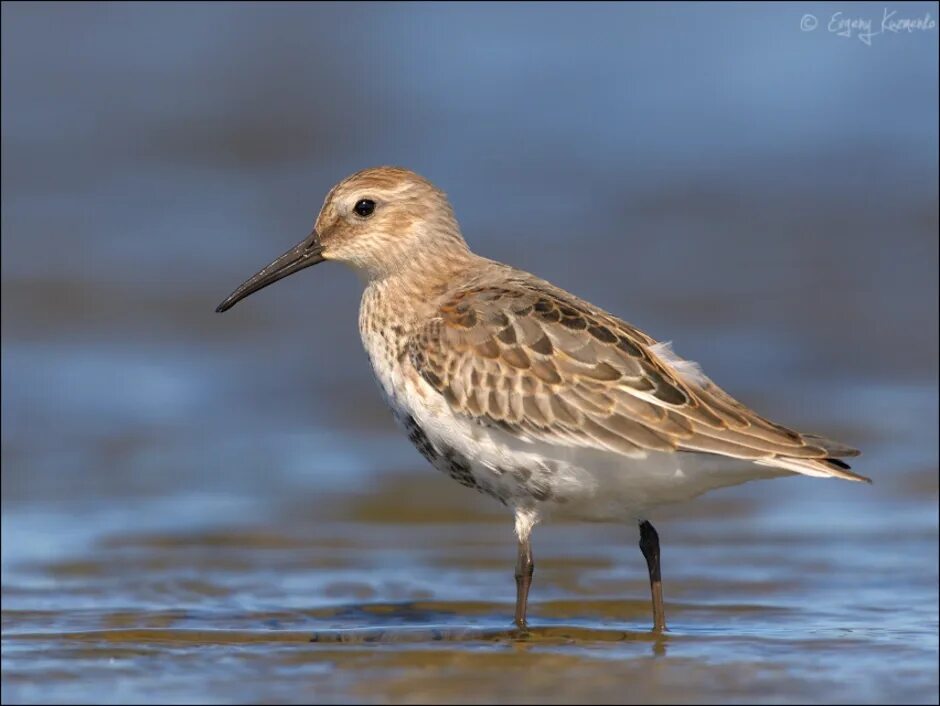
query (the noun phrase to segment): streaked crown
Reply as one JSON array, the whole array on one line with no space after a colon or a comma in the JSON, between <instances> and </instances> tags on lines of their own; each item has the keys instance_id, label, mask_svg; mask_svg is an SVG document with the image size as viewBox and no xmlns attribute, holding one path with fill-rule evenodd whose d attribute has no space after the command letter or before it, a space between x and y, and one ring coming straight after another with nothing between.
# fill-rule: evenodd
<instances>
[{"instance_id":1,"label":"streaked crown","mask_svg":"<svg viewBox=\"0 0 940 706\"><path fill-rule=\"evenodd\" d=\"M346 262L369 278L380 277L403 266L413 259L417 251L427 254L439 251L443 254L455 248L465 251L466 246L446 194L426 179L405 168L384 166L362 170L341 181L327 195L315 226L322 244L324 259Z\"/></svg>"}]
</instances>

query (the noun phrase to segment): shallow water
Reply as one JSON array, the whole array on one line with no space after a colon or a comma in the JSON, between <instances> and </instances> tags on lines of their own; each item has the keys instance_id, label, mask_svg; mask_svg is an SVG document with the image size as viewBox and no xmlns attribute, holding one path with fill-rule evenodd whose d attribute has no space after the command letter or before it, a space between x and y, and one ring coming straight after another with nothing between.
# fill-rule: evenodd
<instances>
[{"instance_id":1,"label":"shallow water","mask_svg":"<svg viewBox=\"0 0 940 706\"><path fill-rule=\"evenodd\" d=\"M648 587L634 527L551 523L535 531L536 570L528 636L511 628L514 547L510 522L501 509L428 469L396 470L394 464L361 473L355 487L326 493L282 479L249 493L192 487L184 481L160 498L141 494L24 504L3 513L3 700L208 701L521 702L726 701L929 702L937 689L937 469L907 470L902 484L879 478L874 487L796 478L730 489L656 518L662 538L669 631L663 638L651 635ZM874 467L899 467L907 454L871 439L866 445ZM931 400L909 392L905 400L915 409ZM402 446L390 435L387 447Z\"/></svg>"},{"instance_id":2,"label":"shallow water","mask_svg":"<svg viewBox=\"0 0 940 706\"><path fill-rule=\"evenodd\" d=\"M800 8L686 10L682 17L650 5L618 10L504 6L498 18L461 7L368 6L350 27L347 6L83 6L3 5L2 702L796 702L935 703L938 699L937 202L937 34L900 35L866 46L798 32ZM651 517L661 535L669 633L653 636L646 570L633 526L550 523L536 528L529 634L513 630L515 543L505 510L431 470L392 424L372 381L354 328L359 287L351 275L325 265L257 295L221 318L212 309L237 283L306 234L325 191L348 171L384 161L414 166L449 190L469 241L482 252L544 275L668 341L738 397L774 419L854 444L865 451L855 466L873 486L795 477L726 489Z\"/></svg>"}]
</instances>

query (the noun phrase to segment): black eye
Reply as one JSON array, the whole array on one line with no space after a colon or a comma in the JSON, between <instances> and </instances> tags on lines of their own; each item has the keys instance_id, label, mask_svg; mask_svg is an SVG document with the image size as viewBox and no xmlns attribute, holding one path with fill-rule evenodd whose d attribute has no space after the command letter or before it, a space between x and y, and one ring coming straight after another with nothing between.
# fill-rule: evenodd
<instances>
[{"instance_id":1,"label":"black eye","mask_svg":"<svg viewBox=\"0 0 940 706\"><path fill-rule=\"evenodd\" d=\"M357 215L364 218L373 214L375 207L375 202L369 199L362 199L357 202L354 207L354 210Z\"/></svg>"}]
</instances>

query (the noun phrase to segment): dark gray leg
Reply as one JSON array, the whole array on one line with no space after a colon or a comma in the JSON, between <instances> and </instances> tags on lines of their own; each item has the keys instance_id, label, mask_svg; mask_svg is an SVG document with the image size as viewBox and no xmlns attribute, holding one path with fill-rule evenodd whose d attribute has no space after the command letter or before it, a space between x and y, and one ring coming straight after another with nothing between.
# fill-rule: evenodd
<instances>
[{"instance_id":1,"label":"dark gray leg","mask_svg":"<svg viewBox=\"0 0 940 706\"><path fill-rule=\"evenodd\" d=\"M639 524L640 534L639 545L648 565L652 597L654 624L654 632L661 632L666 630L663 595L660 568L660 554L658 533L649 521L644 521Z\"/></svg>"},{"instance_id":2,"label":"dark gray leg","mask_svg":"<svg viewBox=\"0 0 940 706\"><path fill-rule=\"evenodd\" d=\"M515 573L517 592L515 615L515 623L520 630L524 630L528 627L526 623L527 601L528 595L534 570L534 565L529 538L526 535L525 539L520 539L518 545L518 556Z\"/></svg>"}]
</instances>

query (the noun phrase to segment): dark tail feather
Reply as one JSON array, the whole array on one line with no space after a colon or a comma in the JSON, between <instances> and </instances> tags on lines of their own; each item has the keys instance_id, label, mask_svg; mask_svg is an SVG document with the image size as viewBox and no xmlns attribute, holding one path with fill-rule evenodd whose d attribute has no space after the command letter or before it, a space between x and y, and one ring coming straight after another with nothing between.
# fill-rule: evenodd
<instances>
[{"instance_id":1,"label":"dark tail feather","mask_svg":"<svg viewBox=\"0 0 940 706\"><path fill-rule=\"evenodd\" d=\"M847 480L852 480L865 482L871 484L871 479L851 471L850 465L836 458L826 458L821 461L832 469L836 471L838 476ZM856 450L856 455L859 453Z\"/></svg>"}]
</instances>

